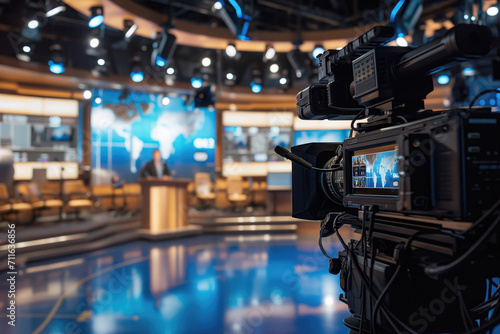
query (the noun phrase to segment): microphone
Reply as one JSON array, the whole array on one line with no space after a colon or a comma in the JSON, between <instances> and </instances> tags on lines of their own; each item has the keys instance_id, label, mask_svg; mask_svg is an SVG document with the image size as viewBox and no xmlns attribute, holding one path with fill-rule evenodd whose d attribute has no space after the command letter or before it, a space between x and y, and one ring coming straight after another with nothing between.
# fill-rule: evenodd
<instances>
[{"instance_id":1,"label":"microphone","mask_svg":"<svg viewBox=\"0 0 500 334\"><path fill-rule=\"evenodd\" d=\"M275 152L279 155L308 169L312 169L313 168L312 164L311 164L303 159L292 153L290 151L283 147L279 145L275 147Z\"/></svg>"},{"instance_id":2,"label":"microphone","mask_svg":"<svg viewBox=\"0 0 500 334\"><path fill-rule=\"evenodd\" d=\"M338 167L334 168L319 168L312 166L312 164L292 153L290 151L283 147L279 145L275 147L275 153L287 159L308 169L323 172L331 172L342 169L342 165L334 165Z\"/></svg>"}]
</instances>

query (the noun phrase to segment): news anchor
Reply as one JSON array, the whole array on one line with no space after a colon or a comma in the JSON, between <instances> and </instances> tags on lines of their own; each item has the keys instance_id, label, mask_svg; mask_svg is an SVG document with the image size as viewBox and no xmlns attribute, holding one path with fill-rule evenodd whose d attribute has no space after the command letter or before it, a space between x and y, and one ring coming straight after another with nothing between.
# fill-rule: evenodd
<instances>
[{"instance_id":1,"label":"news anchor","mask_svg":"<svg viewBox=\"0 0 500 334\"><path fill-rule=\"evenodd\" d=\"M155 149L153 152L153 160L147 163L141 171L141 177L150 179L153 178L164 179L168 179L170 175L170 172L165 161L161 159L161 155L159 150Z\"/></svg>"}]
</instances>

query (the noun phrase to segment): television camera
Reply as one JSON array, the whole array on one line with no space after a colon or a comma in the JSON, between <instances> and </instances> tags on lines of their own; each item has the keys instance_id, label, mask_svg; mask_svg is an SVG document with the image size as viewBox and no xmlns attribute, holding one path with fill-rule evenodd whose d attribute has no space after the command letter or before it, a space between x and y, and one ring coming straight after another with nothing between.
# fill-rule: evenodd
<instances>
[{"instance_id":1,"label":"television camera","mask_svg":"<svg viewBox=\"0 0 500 334\"><path fill-rule=\"evenodd\" d=\"M491 49L493 38L487 26L458 24L444 35L416 48L386 46L395 33L392 27L375 27L340 50L328 50L319 57L319 81L297 94L297 111L300 119L317 120L351 120L351 136L342 143L311 143L292 147L291 152L279 146L275 152L293 161L292 180L293 217L311 220L321 220L320 247L330 261L329 272L340 275L340 285L344 292L339 299L347 304L352 315L343 322L354 333L428 333L432 332L461 333L489 332L500 320L499 286L500 268L499 230L500 192L500 114L484 108L459 108L441 111L425 110L424 99L433 89L432 74L460 62L485 56ZM336 258L331 258L322 246L322 237L337 235L343 247ZM339 230L343 226L351 226L360 237L345 243ZM358 122L365 117L368 122Z\"/></svg>"}]
</instances>

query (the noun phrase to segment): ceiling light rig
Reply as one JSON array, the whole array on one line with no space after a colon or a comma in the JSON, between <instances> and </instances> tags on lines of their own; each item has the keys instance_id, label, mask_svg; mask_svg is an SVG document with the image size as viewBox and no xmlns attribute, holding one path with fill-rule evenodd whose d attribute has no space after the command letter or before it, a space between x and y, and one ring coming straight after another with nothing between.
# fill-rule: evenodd
<instances>
[{"instance_id":1,"label":"ceiling light rig","mask_svg":"<svg viewBox=\"0 0 500 334\"><path fill-rule=\"evenodd\" d=\"M131 63L130 74L130 76L133 82L139 83L143 81L144 79L144 73L141 65L140 56L134 56Z\"/></svg>"},{"instance_id":2,"label":"ceiling light rig","mask_svg":"<svg viewBox=\"0 0 500 334\"><path fill-rule=\"evenodd\" d=\"M225 51L226 55L231 58L235 58L237 56L238 52L236 48L235 44L231 43L227 45Z\"/></svg>"},{"instance_id":3,"label":"ceiling light rig","mask_svg":"<svg viewBox=\"0 0 500 334\"><path fill-rule=\"evenodd\" d=\"M252 39L248 35L249 26L253 18L248 13L245 6L242 7L236 0L229 0L225 1L216 1L212 7L212 10L219 15L226 25L231 32L240 40L245 40L247 41Z\"/></svg>"},{"instance_id":4,"label":"ceiling light rig","mask_svg":"<svg viewBox=\"0 0 500 334\"><path fill-rule=\"evenodd\" d=\"M262 70L258 68L253 68L251 74L251 78L250 87L253 93L260 93L263 87L263 74Z\"/></svg>"},{"instance_id":5,"label":"ceiling light rig","mask_svg":"<svg viewBox=\"0 0 500 334\"><path fill-rule=\"evenodd\" d=\"M176 46L176 36L172 34L165 30L158 33L153 45L153 50L151 54L151 65L153 66L164 67L168 65L174 53Z\"/></svg>"}]
</instances>

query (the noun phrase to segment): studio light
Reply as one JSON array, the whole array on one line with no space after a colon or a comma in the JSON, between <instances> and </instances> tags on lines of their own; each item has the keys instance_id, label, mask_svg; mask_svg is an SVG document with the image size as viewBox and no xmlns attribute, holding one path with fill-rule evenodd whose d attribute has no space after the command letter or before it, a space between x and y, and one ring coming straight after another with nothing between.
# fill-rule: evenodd
<instances>
[{"instance_id":1,"label":"studio light","mask_svg":"<svg viewBox=\"0 0 500 334\"><path fill-rule=\"evenodd\" d=\"M104 19L103 12L103 7L101 6L95 6L90 8L91 15L89 20L88 25L91 28L95 28L99 26L103 23Z\"/></svg>"},{"instance_id":2,"label":"studio light","mask_svg":"<svg viewBox=\"0 0 500 334\"><path fill-rule=\"evenodd\" d=\"M65 72L65 63L64 65L65 58L63 54L62 47L58 44L54 44L49 47L50 53L49 62L48 60L49 69L52 73L57 74L61 74L61 73Z\"/></svg>"},{"instance_id":3,"label":"studio light","mask_svg":"<svg viewBox=\"0 0 500 334\"><path fill-rule=\"evenodd\" d=\"M264 56L266 60L270 60L274 58L276 54L276 52L273 46L269 45L266 48L266 50Z\"/></svg>"},{"instance_id":4,"label":"studio light","mask_svg":"<svg viewBox=\"0 0 500 334\"><path fill-rule=\"evenodd\" d=\"M237 54L237 50L235 44L228 44L225 50L227 56L231 58L234 58Z\"/></svg>"},{"instance_id":5,"label":"studio light","mask_svg":"<svg viewBox=\"0 0 500 334\"><path fill-rule=\"evenodd\" d=\"M98 97L97 96L94 100L95 103L97 104L101 104L102 102L102 98Z\"/></svg>"},{"instance_id":6,"label":"studio light","mask_svg":"<svg viewBox=\"0 0 500 334\"><path fill-rule=\"evenodd\" d=\"M292 50L287 54L287 58L295 72L295 73L298 79L299 78L304 77L308 70L308 57L297 48L293 50Z\"/></svg>"},{"instance_id":7,"label":"studio light","mask_svg":"<svg viewBox=\"0 0 500 334\"><path fill-rule=\"evenodd\" d=\"M203 79L198 77L192 77L191 80L191 84L193 88L197 89L202 87L203 83Z\"/></svg>"},{"instance_id":8,"label":"studio light","mask_svg":"<svg viewBox=\"0 0 500 334\"><path fill-rule=\"evenodd\" d=\"M252 79L250 83L250 87L253 93L260 93L263 87L263 73L261 69L259 68L253 68L251 72L251 77Z\"/></svg>"},{"instance_id":9,"label":"studio light","mask_svg":"<svg viewBox=\"0 0 500 334\"><path fill-rule=\"evenodd\" d=\"M92 92L89 90L85 90L83 93L83 95L84 99L88 100L92 98Z\"/></svg>"},{"instance_id":10,"label":"studio light","mask_svg":"<svg viewBox=\"0 0 500 334\"><path fill-rule=\"evenodd\" d=\"M97 61L97 64L100 66L104 66L106 62L105 63L105 59L101 58L100 57Z\"/></svg>"},{"instance_id":11,"label":"studio light","mask_svg":"<svg viewBox=\"0 0 500 334\"><path fill-rule=\"evenodd\" d=\"M467 67L462 70L462 74L465 76L471 76L475 75L475 71L474 69L470 67Z\"/></svg>"},{"instance_id":12,"label":"studio light","mask_svg":"<svg viewBox=\"0 0 500 334\"><path fill-rule=\"evenodd\" d=\"M437 82L442 85L446 85L445 84L449 83L450 79L451 78L447 75L443 74L444 75L440 75L437 79Z\"/></svg>"},{"instance_id":13,"label":"studio light","mask_svg":"<svg viewBox=\"0 0 500 334\"><path fill-rule=\"evenodd\" d=\"M97 48L100 44L100 39L96 37L92 37L89 41L89 43L90 47L95 48Z\"/></svg>"},{"instance_id":14,"label":"studio light","mask_svg":"<svg viewBox=\"0 0 500 334\"><path fill-rule=\"evenodd\" d=\"M39 24L38 20L34 19L33 19L29 21L27 26L29 27L27 28L34 29L38 28Z\"/></svg>"},{"instance_id":15,"label":"studio light","mask_svg":"<svg viewBox=\"0 0 500 334\"><path fill-rule=\"evenodd\" d=\"M226 75L226 79L229 80L233 80L234 78L234 74L230 72L229 71Z\"/></svg>"},{"instance_id":16,"label":"studio light","mask_svg":"<svg viewBox=\"0 0 500 334\"><path fill-rule=\"evenodd\" d=\"M124 22L125 39L130 39L135 33L138 27L137 24L136 24L131 20L126 19Z\"/></svg>"},{"instance_id":17,"label":"studio light","mask_svg":"<svg viewBox=\"0 0 500 334\"><path fill-rule=\"evenodd\" d=\"M135 56L132 61L131 65L130 76L133 82L134 82L138 83L143 81L144 79L144 73L140 62L140 58L139 56Z\"/></svg>"},{"instance_id":18,"label":"studio light","mask_svg":"<svg viewBox=\"0 0 500 334\"><path fill-rule=\"evenodd\" d=\"M262 84L257 83L253 81L250 84L250 85L252 92L256 93L260 93L262 89Z\"/></svg>"},{"instance_id":19,"label":"studio light","mask_svg":"<svg viewBox=\"0 0 500 334\"><path fill-rule=\"evenodd\" d=\"M202 60L202 65L205 67L207 67L211 65L211 59L208 57L204 57Z\"/></svg>"},{"instance_id":20,"label":"studio light","mask_svg":"<svg viewBox=\"0 0 500 334\"><path fill-rule=\"evenodd\" d=\"M164 97L163 97L161 101L162 105L166 106L170 104L170 98L166 96Z\"/></svg>"},{"instance_id":21,"label":"studio light","mask_svg":"<svg viewBox=\"0 0 500 334\"><path fill-rule=\"evenodd\" d=\"M18 60L25 62L30 62L31 60L31 55L33 52L34 47L27 43L23 44L21 44L21 46L17 49L16 56Z\"/></svg>"},{"instance_id":22,"label":"studio light","mask_svg":"<svg viewBox=\"0 0 500 334\"><path fill-rule=\"evenodd\" d=\"M60 5L59 3L55 2L54 5L50 6L50 5L46 8L47 10L45 14L46 18L54 16L63 12L67 9L66 8L64 5Z\"/></svg>"},{"instance_id":23,"label":"studio light","mask_svg":"<svg viewBox=\"0 0 500 334\"><path fill-rule=\"evenodd\" d=\"M487 15L490 16L494 16L498 15L499 11L499 9L497 5L492 5L494 6L490 6L486 11Z\"/></svg>"},{"instance_id":24,"label":"studio light","mask_svg":"<svg viewBox=\"0 0 500 334\"><path fill-rule=\"evenodd\" d=\"M175 73L175 69L172 67L167 68L167 71L166 71L168 75L173 75Z\"/></svg>"},{"instance_id":25,"label":"studio light","mask_svg":"<svg viewBox=\"0 0 500 334\"><path fill-rule=\"evenodd\" d=\"M325 51L324 47L320 45L316 45L313 51L312 52L313 57L316 59L323 53L325 52Z\"/></svg>"},{"instance_id":26,"label":"studio light","mask_svg":"<svg viewBox=\"0 0 500 334\"><path fill-rule=\"evenodd\" d=\"M275 63L276 64L272 64L269 68L271 73L277 73L279 70L279 65Z\"/></svg>"},{"instance_id":27,"label":"studio light","mask_svg":"<svg viewBox=\"0 0 500 334\"><path fill-rule=\"evenodd\" d=\"M405 39L403 34L400 34L396 40L396 44L399 46L403 47L407 47L408 45L408 41Z\"/></svg>"},{"instance_id":28,"label":"studio light","mask_svg":"<svg viewBox=\"0 0 500 334\"><path fill-rule=\"evenodd\" d=\"M151 54L151 64L161 67L167 66L172 57L176 47L176 36L172 34L168 33L168 31L164 30L162 32L158 33L156 39L153 44L153 50Z\"/></svg>"},{"instance_id":29,"label":"studio light","mask_svg":"<svg viewBox=\"0 0 500 334\"><path fill-rule=\"evenodd\" d=\"M287 84L288 81L287 78L283 77L281 78L280 78L279 82L282 86L283 85Z\"/></svg>"},{"instance_id":30,"label":"studio light","mask_svg":"<svg viewBox=\"0 0 500 334\"><path fill-rule=\"evenodd\" d=\"M217 10L221 10L223 7L221 2L220 1L216 1L213 6L214 9Z\"/></svg>"}]
</instances>

